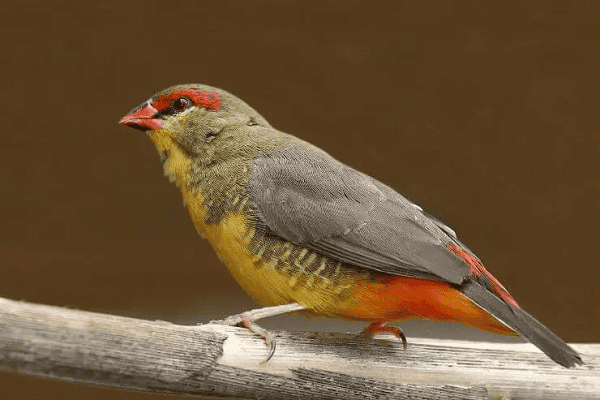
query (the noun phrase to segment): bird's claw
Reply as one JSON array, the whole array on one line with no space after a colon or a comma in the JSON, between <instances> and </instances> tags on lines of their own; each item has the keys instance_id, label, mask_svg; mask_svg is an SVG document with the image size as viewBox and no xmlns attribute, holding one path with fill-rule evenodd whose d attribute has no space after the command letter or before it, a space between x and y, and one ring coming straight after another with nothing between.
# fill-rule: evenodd
<instances>
[{"instance_id":1,"label":"bird's claw","mask_svg":"<svg viewBox=\"0 0 600 400\"><path fill-rule=\"evenodd\" d=\"M260 364L263 364L269 361L275 353L276 345L275 337L268 331L261 327L250 318L245 315L245 313L230 316L222 320L212 320L208 323L230 326L237 326L245 328L251 332L258 335L263 338L268 349L268 354L265 360L261 361Z\"/></svg>"},{"instance_id":2,"label":"bird's claw","mask_svg":"<svg viewBox=\"0 0 600 400\"><path fill-rule=\"evenodd\" d=\"M291 312L300 311L305 309L305 306L295 303L283 304L285 305L274 306L251 310L243 313L230 316L222 320L216 320L210 321L210 324L217 324L231 326L238 326L243 327L260 336L264 339L269 351L267 357L261 364L269 361L274 354L276 347L276 341L274 336L268 331L262 328L253 321L260 319L270 317Z\"/></svg>"},{"instance_id":3,"label":"bird's claw","mask_svg":"<svg viewBox=\"0 0 600 400\"><path fill-rule=\"evenodd\" d=\"M362 336L371 337L376 334L392 334L401 340L403 345L403 350L406 351L407 347L407 340L405 335L402 330L398 327L390 326L385 326L385 321L384 323L378 322L373 322L366 328L361 332Z\"/></svg>"},{"instance_id":4,"label":"bird's claw","mask_svg":"<svg viewBox=\"0 0 600 400\"><path fill-rule=\"evenodd\" d=\"M270 360L274 354L276 347L276 340L274 336L268 331L261 327L252 320L247 318L241 318L241 320L235 325L243 327L260 336L263 338L268 348L268 354L265 360L264 360L259 364L264 364Z\"/></svg>"}]
</instances>

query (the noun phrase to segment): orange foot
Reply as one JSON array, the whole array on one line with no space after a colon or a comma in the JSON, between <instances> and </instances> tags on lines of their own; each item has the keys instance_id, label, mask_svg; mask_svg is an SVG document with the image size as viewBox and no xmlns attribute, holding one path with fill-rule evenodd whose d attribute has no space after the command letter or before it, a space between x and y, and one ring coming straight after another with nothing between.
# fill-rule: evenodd
<instances>
[{"instance_id":1,"label":"orange foot","mask_svg":"<svg viewBox=\"0 0 600 400\"><path fill-rule=\"evenodd\" d=\"M402 340L404 351L407 347L407 340L402 330L398 327L386 326L386 321L374 321L360 333L367 337L371 337L376 334L393 334L398 338Z\"/></svg>"}]
</instances>

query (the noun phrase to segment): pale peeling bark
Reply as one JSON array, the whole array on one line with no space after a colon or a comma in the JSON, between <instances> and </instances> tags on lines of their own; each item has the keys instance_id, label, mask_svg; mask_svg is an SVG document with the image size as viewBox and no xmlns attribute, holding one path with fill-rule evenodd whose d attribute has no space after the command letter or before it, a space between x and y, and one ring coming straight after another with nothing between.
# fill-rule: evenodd
<instances>
[{"instance_id":1,"label":"pale peeling bark","mask_svg":"<svg viewBox=\"0 0 600 400\"><path fill-rule=\"evenodd\" d=\"M184 326L0 299L0 369L62 380L151 392L227 397L275 399L469 399L532 398L547 399L600 398L600 344L573 344L583 357L585 366L569 369L557 365L530 344L503 344L411 338L406 352L396 341L366 339L357 335L336 333L277 332L277 350L269 363L261 363L268 353L263 340L243 329L219 325Z\"/></svg>"}]
</instances>

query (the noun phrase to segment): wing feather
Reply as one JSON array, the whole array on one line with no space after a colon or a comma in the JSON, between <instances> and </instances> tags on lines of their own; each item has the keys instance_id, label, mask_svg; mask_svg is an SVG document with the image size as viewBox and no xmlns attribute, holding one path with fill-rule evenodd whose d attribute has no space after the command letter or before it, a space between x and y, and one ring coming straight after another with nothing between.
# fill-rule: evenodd
<instances>
[{"instance_id":1,"label":"wing feather","mask_svg":"<svg viewBox=\"0 0 600 400\"><path fill-rule=\"evenodd\" d=\"M388 186L339 162L318 148L307 145L298 145L259 156L254 159L251 179L248 186L248 193L262 228L289 241L302 245L322 255L360 267L389 274L411 276L447 281L459 285L473 273L466 264L447 249L446 244L453 242L450 228L425 214L420 207L409 201Z\"/></svg>"}]
</instances>

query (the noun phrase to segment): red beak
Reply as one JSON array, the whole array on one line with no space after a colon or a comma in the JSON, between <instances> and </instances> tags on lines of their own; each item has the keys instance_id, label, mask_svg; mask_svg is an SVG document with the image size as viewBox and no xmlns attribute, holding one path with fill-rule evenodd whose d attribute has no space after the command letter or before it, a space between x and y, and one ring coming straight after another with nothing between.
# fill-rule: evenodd
<instances>
[{"instance_id":1,"label":"red beak","mask_svg":"<svg viewBox=\"0 0 600 400\"><path fill-rule=\"evenodd\" d=\"M140 130L145 131L162 129L163 125L163 121L160 117L160 114L153 106L146 102L135 108L120 120L120 124Z\"/></svg>"}]
</instances>

